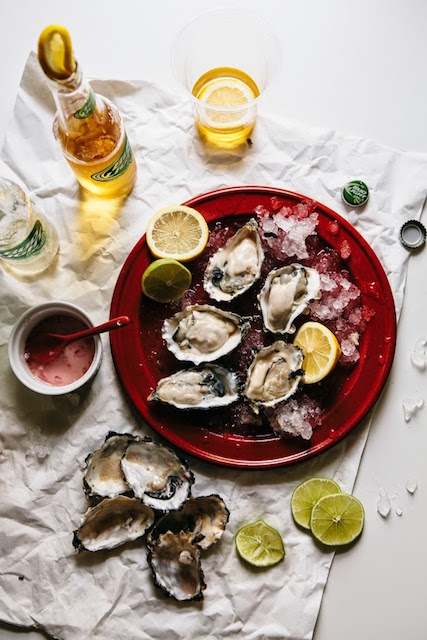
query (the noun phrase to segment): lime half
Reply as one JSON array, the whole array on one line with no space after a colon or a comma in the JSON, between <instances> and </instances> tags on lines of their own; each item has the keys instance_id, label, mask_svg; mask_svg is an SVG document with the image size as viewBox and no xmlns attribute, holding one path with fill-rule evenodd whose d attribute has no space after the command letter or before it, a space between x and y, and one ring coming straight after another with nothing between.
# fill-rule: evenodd
<instances>
[{"instance_id":1,"label":"lime half","mask_svg":"<svg viewBox=\"0 0 427 640\"><path fill-rule=\"evenodd\" d=\"M158 302L165 303L181 298L191 285L192 279L191 272L183 265L179 262L173 259L158 259L149 265L142 275L141 285L143 293L148 297Z\"/></svg>"},{"instance_id":2,"label":"lime half","mask_svg":"<svg viewBox=\"0 0 427 640\"><path fill-rule=\"evenodd\" d=\"M251 565L259 567L266 567L274 565L283 559L285 555L285 551L283 541L280 535L277 531L262 520L259 520L255 522L244 526L237 532L235 539L236 548L240 556Z\"/></svg>"},{"instance_id":3,"label":"lime half","mask_svg":"<svg viewBox=\"0 0 427 640\"><path fill-rule=\"evenodd\" d=\"M352 495L343 493L339 493L333 495L325 496L318 501L313 508L311 518L311 530L316 539L328 546L337 546L346 545L352 542L359 536L362 531L364 523L364 510L360 501Z\"/></svg>"},{"instance_id":4,"label":"lime half","mask_svg":"<svg viewBox=\"0 0 427 640\"><path fill-rule=\"evenodd\" d=\"M312 510L315 504L323 497L332 494L340 493L341 489L335 481L327 478L311 478L299 485L294 491L291 501L291 509L294 520L297 524L306 529L310 529L310 523Z\"/></svg>"}]
</instances>

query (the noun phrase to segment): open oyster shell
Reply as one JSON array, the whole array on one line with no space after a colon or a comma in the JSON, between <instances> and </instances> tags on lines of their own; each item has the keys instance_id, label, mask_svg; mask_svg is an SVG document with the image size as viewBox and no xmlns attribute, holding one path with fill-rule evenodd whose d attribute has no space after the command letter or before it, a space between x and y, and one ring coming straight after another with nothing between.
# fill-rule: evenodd
<instances>
[{"instance_id":1,"label":"open oyster shell","mask_svg":"<svg viewBox=\"0 0 427 640\"><path fill-rule=\"evenodd\" d=\"M80 527L74 532L73 545L77 551L86 550L92 552L108 549L112 549L125 543L142 537L154 522L154 511L148 506L143 504L139 499L122 496L118 496L114 498L106 498L93 507L89 508L83 516Z\"/></svg>"},{"instance_id":2,"label":"open oyster shell","mask_svg":"<svg viewBox=\"0 0 427 640\"><path fill-rule=\"evenodd\" d=\"M179 371L172 375L162 379L158 382L156 388L148 397L148 401L157 401L174 406L179 409L205 409L226 406L237 400L239 396L239 384L237 374L228 370L221 366L212 364L205 364Z\"/></svg>"},{"instance_id":3,"label":"open oyster shell","mask_svg":"<svg viewBox=\"0 0 427 640\"><path fill-rule=\"evenodd\" d=\"M211 305L201 305L197 304L188 307L184 310L165 320L162 327L162 335L169 350L181 361L190 361L197 365L203 362L211 362L229 353L239 345L249 326L249 322L237 314L228 312Z\"/></svg>"},{"instance_id":4,"label":"open oyster shell","mask_svg":"<svg viewBox=\"0 0 427 640\"><path fill-rule=\"evenodd\" d=\"M276 341L271 345L260 350L256 354L249 368L245 387L244 394L251 402L255 412L259 411L259 405L270 407L286 400L294 394L298 388L304 373L302 366L304 358L302 350L297 346L280 341Z\"/></svg>"},{"instance_id":5,"label":"open oyster shell","mask_svg":"<svg viewBox=\"0 0 427 640\"><path fill-rule=\"evenodd\" d=\"M169 596L174 597L177 601L199 600L203 599L203 591L206 587L200 561L200 549L192 543L193 533L182 531L175 533L168 531L158 536L148 547L147 559L151 568L155 583L159 587Z\"/></svg>"},{"instance_id":6,"label":"open oyster shell","mask_svg":"<svg viewBox=\"0 0 427 640\"><path fill-rule=\"evenodd\" d=\"M169 531L176 534L181 531L188 532L193 534L192 542L202 549L205 550L221 538L225 530L230 514L224 502L220 496L214 494L209 496L193 497L189 498L184 504L181 510L168 513L160 518L156 523L155 527L151 530L148 536L148 544L154 544L156 540L160 535Z\"/></svg>"},{"instance_id":7,"label":"open oyster shell","mask_svg":"<svg viewBox=\"0 0 427 640\"><path fill-rule=\"evenodd\" d=\"M296 318L306 310L308 305L311 300L320 298L320 277L316 270L295 263L270 271L258 298L263 317L264 325L267 330L277 334L294 333L295 329L293 323Z\"/></svg>"},{"instance_id":8,"label":"open oyster shell","mask_svg":"<svg viewBox=\"0 0 427 640\"><path fill-rule=\"evenodd\" d=\"M165 512L171 510L180 509L185 500L189 497L194 480L194 476L185 463L169 448L155 443L149 438L135 438L128 446L121 461L121 465L127 482L136 497L140 498L144 503L157 510Z\"/></svg>"},{"instance_id":9,"label":"open oyster shell","mask_svg":"<svg viewBox=\"0 0 427 640\"><path fill-rule=\"evenodd\" d=\"M248 290L260 276L264 255L258 231L258 224L255 219L251 219L234 234L209 260L204 276L204 287L212 299L219 301L230 301Z\"/></svg>"},{"instance_id":10,"label":"open oyster shell","mask_svg":"<svg viewBox=\"0 0 427 640\"><path fill-rule=\"evenodd\" d=\"M134 440L134 436L127 434L117 434L111 431L107 436L103 445L98 449L86 458L86 469L83 480L84 489L86 494L89 498L94 497L114 497L118 495L130 492L130 488L126 481L121 465L121 460L129 443Z\"/></svg>"}]
</instances>

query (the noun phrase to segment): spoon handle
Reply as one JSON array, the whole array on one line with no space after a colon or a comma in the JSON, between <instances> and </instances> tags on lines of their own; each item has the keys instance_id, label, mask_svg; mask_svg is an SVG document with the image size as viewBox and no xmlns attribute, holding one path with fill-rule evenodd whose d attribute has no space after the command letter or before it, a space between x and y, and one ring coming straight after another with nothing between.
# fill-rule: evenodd
<instances>
[{"instance_id":1,"label":"spoon handle","mask_svg":"<svg viewBox=\"0 0 427 640\"><path fill-rule=\"evenodd\" d=\"M75 336L81 338L87 337L114 330L124 326L130 323L130 318L127 316L119 316L104 323L100 325L88 328L88 329L77 332L73 334L69 334L66 336L69 341L73 340Z\"/></svg>"}]
</instances>

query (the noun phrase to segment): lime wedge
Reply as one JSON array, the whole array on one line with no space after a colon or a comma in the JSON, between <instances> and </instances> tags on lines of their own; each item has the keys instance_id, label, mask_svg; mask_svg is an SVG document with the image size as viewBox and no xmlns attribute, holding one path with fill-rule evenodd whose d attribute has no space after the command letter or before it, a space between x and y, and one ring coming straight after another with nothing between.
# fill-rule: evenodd
<instances>
[{"instance_id":1,"label":"lime wedge","mask_svg":"<svg viewBox=\"0 0 427 640\"><path fill-rule=\"evenodd\" d=\"M179 262L173 259L158 259L149 265L144 272L142 276L141 285L143 293L148 297L158 302L165 303L181 298L191 285L192 279L191 272L183 265Z\"/></svg>"},{"instance_id":2,"label":"lime wedge","mask_svg":"<svg viewBox=\"0 0 427 640\"><path fill-rule=\"evenodd\" d=\"M362 531L364 523L364 510L362 505L358 499L349 494L341 493L327 496L320 499L313 508L311 518L311 529L314 537L324 544L330 546L337 546L346 545L352 542L359 536Z\"/></svg>"},{"instance_id":3,"label":"lime wedge","mask_svg":"<svg viewBox=\"0 0 427 640\"><path fill-rule=\"evenodd\" d=\"M296 523L302 527L309 530L312 510L314 506L320 498L332 494L340 493L341 489L335 481L327 478L311 478L302 483L295 489L291 499L291 509L293 517Z\"/></svg>"},{"instance_id":4,"label":"lime wedge","mask_svg":"<svg viewBox=\"0 0 427 640\"><path fill-rule=\"evenodd\" d=\"M284 558L285 552L283 541L280 535L277 531L262 520L259 520L255 522L244 526L237 532L235 539L236 548L240 556L251 565L259 567L267 567L276 564Z\"/></svg>"}]
</instances>

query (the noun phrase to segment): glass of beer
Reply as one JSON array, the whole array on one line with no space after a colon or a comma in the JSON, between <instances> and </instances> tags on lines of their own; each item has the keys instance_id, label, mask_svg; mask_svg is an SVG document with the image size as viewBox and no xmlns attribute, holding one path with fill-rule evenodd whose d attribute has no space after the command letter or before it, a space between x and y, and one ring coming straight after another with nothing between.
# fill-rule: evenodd
<instances>
[{"instance_id":1,"label":"glass of beer","mask_svg":"<svg viewBox=\"0 0 427 640\"><path fill-rule=\"evenodd\" d=\"M172 66L176 79L191 97L193 110L198 130L203 139L217 147L232 148L249 139L255 124L259 100L277 73L281 63L281 52L277 37L269 26L259 17L248 11L230 8L222 8L208 11L193 19L181 29L176 38L171 51Z\"/></svg>"}]
</instances>

